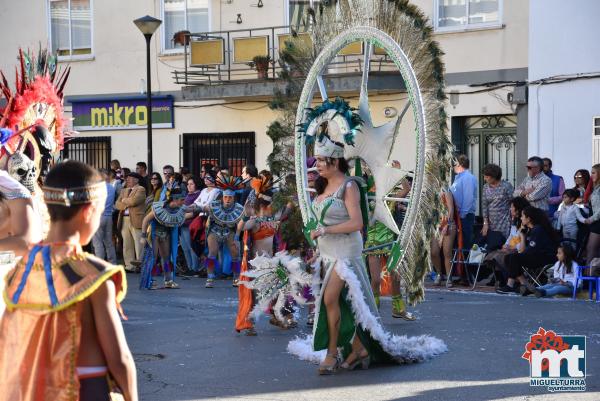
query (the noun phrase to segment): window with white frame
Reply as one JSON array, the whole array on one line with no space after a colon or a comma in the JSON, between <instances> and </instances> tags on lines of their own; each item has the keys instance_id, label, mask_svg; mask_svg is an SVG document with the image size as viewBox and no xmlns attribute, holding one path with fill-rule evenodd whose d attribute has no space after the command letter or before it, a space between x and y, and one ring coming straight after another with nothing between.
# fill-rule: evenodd
<instances>
[{"instance_id":1,"label":"window with white frame","mask_svg":"<svg viewBox=\"0 0 600 401\"><path fill-rule=\"evenodd\" d=\"M439 31L446 31L472 29L501 26L502 22L502 14L503 0L435 0L435 28Z\"/></svg>"},{"instance_id":2,"label":"window with white frame","mask_svg":"<svg viewBox=\"0 0 600 401\"><path fill-rule=\"evenodd\" d=\"M53 52L57 53L59 57L65 57L88 56L92 55L92 13L91 0L49 0L50 35L52 48Z\"/></svg>"},{"instance_id":3,"label":"window with white frame","mask_svg":"<svg viewBox=\"0 0 600 401\"><path fill-rule=\"evenodd\" d=\"M209 17L209 0L162 0L163 22L163 50L168 52L174 50L181 49L183 45L174 41L174 34L180 31L187 31L194 33L206 32L210 30Z\"/></svg>"}]
</instances>

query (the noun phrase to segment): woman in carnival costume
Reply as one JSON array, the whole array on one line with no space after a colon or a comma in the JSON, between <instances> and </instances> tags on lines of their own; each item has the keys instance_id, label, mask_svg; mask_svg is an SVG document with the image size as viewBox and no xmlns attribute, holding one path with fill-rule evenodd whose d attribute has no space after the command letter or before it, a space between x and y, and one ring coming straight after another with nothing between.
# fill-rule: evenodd
<instances>
[{"instance_id":1,"label":"woman in carnival costume","mask_svg":"<svg viewBox=\"0 0 600 401\"><path fill-rule=\"evenodd\" d=\"M371 362L380 363L418 361L446 350L446 346L441 340L428 336L412 337L396 336L386 331L382 325L362 254L363 242L361 231L364 225L365 198L360 192L364 185L360 178L347 176L349 169L348 163L344 157L344 144L330 138L331 127L321 123L314 149L314 155L317 161L317 170L325 185L316 185L317 195L310 207L313 223L304 229L310 229L310 237L317 245L318 257L314 265L317 278L322 277L321 284L314 289L316 300L316 311L312 338L292 340L287 350L303 359L320 362L318 373L324 375L335 373L339 369L351 370L357 367L368 368ZM344 133L344 142L349 145L353 144L353 136ZM338 348L342 348L343 363L339 359ZM322 357L322 350L326 350L326 356Z\"/></svg>"},{"instance_id":2,"label":"woman in carnival costume","mask_svg":"<svg viewBox=\"0 0 600 401\"><path fill-rule=\"evenodd\" d=\"M221 247L225 245L229 250L234 278L233 285L237 287L240 268L239 241L239 232L237 232L237 226L242 216L244 210L243 206L235 202L235 191L239 189L243 186L243 180L239 177L231 177L222 172L217 175L216 183L218 188L222 190L222 199L213 200L209 205L205 206L204 211L209 215L207 235L208 255L206 259L207 279L205 288L213 288L218 254Z\"/></svg>"},{"instance_id":3,"label":"woman in carnival costume","mask_svg":"<svg viewBox=\"0 0 600 401\"><path fill-rule=\"evenodd\" d=\"M180 288L174 280L174 275L179 237L178 232L185 220L184 195L180 188L173 188L169 193L166 201L153 202L151 210L142 223L142 233L146 233L150 224L151 228L149 236L150 242L145 235L141 239L142 244L146 245L144 253L140 288L157 289L159 277L164 274L164 288L171 289Z\"/></svg>"}]
</instances>

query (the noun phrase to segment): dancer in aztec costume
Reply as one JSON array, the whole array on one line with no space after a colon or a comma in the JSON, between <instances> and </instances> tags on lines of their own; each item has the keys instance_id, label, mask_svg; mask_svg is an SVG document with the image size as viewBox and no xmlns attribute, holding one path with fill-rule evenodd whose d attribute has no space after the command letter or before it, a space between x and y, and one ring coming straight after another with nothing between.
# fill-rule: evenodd
<instances>
[{"instance_id":1,"label":"dancer in aztec costume","mask_svg":"<svg viewBox=\"0 0 600 401\"><path fill-rule=\"evenodd\" d=\"M150 212L144 219L142 226L143 235L141 239L142 245L145 245L143 257L142 274L140 288L157 289L160 276L164 276L164 288L171 289L179 288L178 284L174 281L177 252L179 241L178 233L185 220L184 195L180 188L173 188L169 192L165 201L154 202ZM149 225L151 230L148 234L149 241L145 236Z\"/></svg>"},{"instance_id":2,"label":"dancer in aztec costume","mask_svg":"<svg viewBox=\"0 0 600 401\"><path fill-rule=\"evenodd\" d=\"M234 278L233 286L237 286L240 269L239 234L237 231L238 224L242 217L244 210L243 206L235 202L235 191L242 188L244 183L242 179L238 177L233 177L220 173L217 177L216 182L217 186L222 190L222 199L213 201L205 210L209 215L207 234L207 242L209 254L206 260L207 276L206 287L211 289L214 285L215 272L220 247L224 245L227 246L231 256L231 261Z\"/></svg>"},{"instance_id":3,"label":"dancer in aztec costume","mask_svg":"<svg viewBox=\"0 0 600 401\"><path fill-rule=\"evenodd\" d=\"M269 172L261 172L259 178L252 179L251 186L254 192L253 211L245 211L252 214L246 220L243 225L244 235L244 250L241 267L241 284L239 288L239 300L238 313L236 321L236 331L245 330L246 335L256 335L253 320L249 315L255 305L254 296L251 289L246 275L252 268L254 261L249 259L259 256L272 257L274 248L274 240L282 221L287 215L289 211L287 207L274 215L272 210L273 192L273 179ZM277 296L271 303L271 323L285 329L293 324L293 302L286 300L285 305L281 308Z\"/></svg>"}]
</instances>

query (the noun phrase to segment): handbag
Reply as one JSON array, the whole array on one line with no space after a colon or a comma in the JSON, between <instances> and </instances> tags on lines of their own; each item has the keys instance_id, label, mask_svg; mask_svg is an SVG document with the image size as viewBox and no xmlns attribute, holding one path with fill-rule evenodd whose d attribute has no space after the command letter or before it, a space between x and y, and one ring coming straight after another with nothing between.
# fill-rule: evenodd
<instances>
[{"instance_id":1,"label":"handbag","mask_svg":"<svg viewBox=\"0 0 600 401\"><path fill-rule=\"evenodd\" d=\"M485 256L485 253L476 245L474 245L473 250L472 248L469 252L468 259L468 263L471 264L481 264Z\"/></svg>"}]
</instances>

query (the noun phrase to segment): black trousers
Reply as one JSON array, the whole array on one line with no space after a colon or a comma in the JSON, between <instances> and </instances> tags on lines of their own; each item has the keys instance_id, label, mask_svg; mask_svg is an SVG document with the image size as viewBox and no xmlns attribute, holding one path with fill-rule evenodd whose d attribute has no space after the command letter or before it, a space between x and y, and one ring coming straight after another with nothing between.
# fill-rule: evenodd
<instances>
[{"instance_id":1,"label":"black trousers","mask_svg":"<svg viewBox=\"0 0 600 401\"><path fill-rule=\"evenodd\" d=\"M107 378L106 376L99 376L90 378L80 379L80 386L79 397L80 401L110 401L110 391Z\"/></svg>"},{"instance_id":2,"label":"black trousers","mask_svg":"<svg viewBox=\"0 0 600 401\"><path fill-rule=\"evenodd\" d=\"M528 270L538 270L549 264L552 264L556 262L556 257L551 254L539 252L529 252L525 251L525 252L510 255L508 259L508 278L514 279L522 275L522 266L528 268Z\"/></svg>"}]
</instances>

